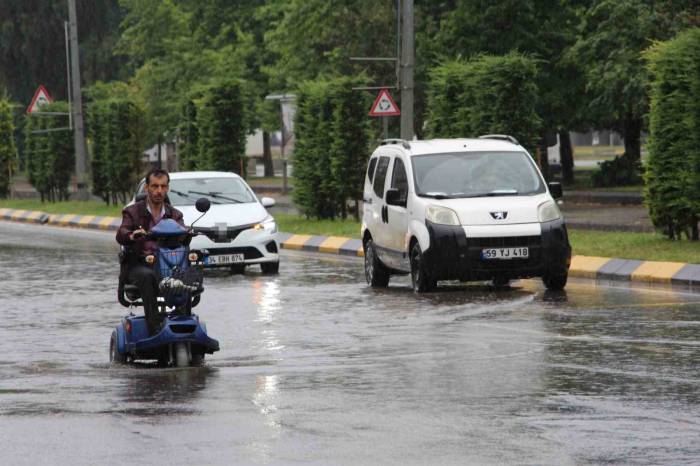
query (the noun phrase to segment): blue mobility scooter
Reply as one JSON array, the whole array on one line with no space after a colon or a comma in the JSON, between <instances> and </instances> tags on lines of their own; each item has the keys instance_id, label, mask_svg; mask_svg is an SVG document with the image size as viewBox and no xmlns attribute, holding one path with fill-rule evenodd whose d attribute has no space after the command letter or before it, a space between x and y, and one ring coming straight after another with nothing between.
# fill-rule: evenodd
<instances>
[{"instance_id":1,"label":"blue mobility scooter","mask_svg":"<svg viewBox=\"0 0 700 466\"><path fill-rule=\"evenodd\" d=\"M199 303L203 287L203 267L207 251L192 250L182 244L182 238L197 235L192 226L188 229L171 219L162 219L146 236L157 241L159 245L158 252L145 258L146 264L156 269L159 286L158 309L162 315L163 321L160 331L153 336L149 336L145 317L128 313L112 332L110 343L110 363L125 363L140 360L158 360L159 365L181 367L201 365L205 355L219 350L219 342L207 335L206 326L191 309ZM143 306L138 287L130 283L120 274L118 289L118 300L125 307ZM211 205L207 198L197 199L196 207L199 212L206 213ZM119 256L123 260L128 251L123 248Z\"/></svg>"}]
</instances>

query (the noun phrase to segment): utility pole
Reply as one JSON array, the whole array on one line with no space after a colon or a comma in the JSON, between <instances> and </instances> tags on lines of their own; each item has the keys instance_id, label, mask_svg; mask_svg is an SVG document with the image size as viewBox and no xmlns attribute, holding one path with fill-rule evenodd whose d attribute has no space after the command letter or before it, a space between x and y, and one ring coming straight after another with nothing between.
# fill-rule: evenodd
<instances>
[{"instance_id":1,"label":"utility pole","mask_svg":"<svg viewBox=\"0 0 700 466\"><path fill-rule=\"evenodd\" d=\"M402 46L400 68L401 77L400 81L401 91L401 138L405 140L412 140L414 136L414 76L415 55L414 36L414 4L413 0L402 0L402 27L401 42Z\"/></svg>"},{"instance_id":2,"label":"utility pole","mask_svg":"<svg viewBox=\"0 0 700 466\"><path fill-rule=\"evenodd\" d=\"M76 160L77 196L79 200L88 200L88 195L86 174L87 162L84 132L80 69L79 52L77 30L77 17L75 0L68 0L69 16L70 47L72 78L72 122L74 126L74 141Z\"/></svg>"}]
</instances>

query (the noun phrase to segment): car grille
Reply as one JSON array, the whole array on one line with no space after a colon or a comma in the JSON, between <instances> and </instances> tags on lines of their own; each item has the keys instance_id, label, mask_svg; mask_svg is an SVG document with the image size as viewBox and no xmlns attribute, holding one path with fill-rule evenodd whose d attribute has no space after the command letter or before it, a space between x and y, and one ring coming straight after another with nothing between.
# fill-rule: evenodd
<instances>
[{"instance_id":1,"label":"car grille","mask_svg":"<svg viewBox=\"0 0 700 466\"><path fill-rule=\"evenodd\" d=\"M219 228L213 227L196 227L195 231L206 236L215 243L227 243L235 240L240 233L246 230L253 228L254 224L250 224L234 227Z\"/></svg>"}]
</instances>

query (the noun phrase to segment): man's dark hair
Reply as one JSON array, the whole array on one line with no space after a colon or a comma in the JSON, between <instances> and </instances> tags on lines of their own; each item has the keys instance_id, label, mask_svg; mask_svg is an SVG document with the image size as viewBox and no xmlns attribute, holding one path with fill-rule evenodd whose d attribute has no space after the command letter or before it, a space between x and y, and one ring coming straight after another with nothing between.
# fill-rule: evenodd
<instances>
[{"instance_id":1,"label":"man's dark hair","mask_svg":"<svg viewBox=\"0 0 700 466\"><path fill-rule=\"evenodd\" d=\"M169 184L170 178L168 173L165 169L159 168L153 168L146 174L145 179L146 185L150 185L150 179L152 176L159 177L166 176Z\"/></svg>"}]
</instances>

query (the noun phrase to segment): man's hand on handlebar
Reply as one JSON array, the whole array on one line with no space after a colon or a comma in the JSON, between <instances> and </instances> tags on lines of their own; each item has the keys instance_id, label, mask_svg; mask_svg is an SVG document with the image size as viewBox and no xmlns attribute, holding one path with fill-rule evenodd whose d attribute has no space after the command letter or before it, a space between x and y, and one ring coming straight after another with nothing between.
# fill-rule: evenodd
<instances>
[{"instance_id":1,"label":"man's hand on handlebar","mask_svg":"<svg viewBox=\"0 0 700 466\"><path fill-rule=\"evenodd\" d=\"M132 241L142 237L146 235L146 231L142 228L138 228L140 229L135 230L130 234L130 238Z\"/></svg>"}]
</instances>

